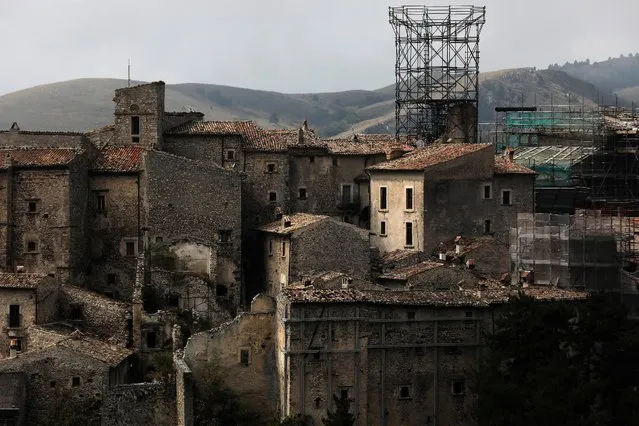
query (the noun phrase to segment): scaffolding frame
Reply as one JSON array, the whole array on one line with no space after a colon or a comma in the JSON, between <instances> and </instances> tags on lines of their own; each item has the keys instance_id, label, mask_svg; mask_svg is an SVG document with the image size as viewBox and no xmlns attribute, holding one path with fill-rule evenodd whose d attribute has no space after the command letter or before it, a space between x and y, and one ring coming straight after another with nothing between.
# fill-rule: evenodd
<instances>
[{"instance_id":1,"label":"scaffolding frame","mask_svg":"<svg viewBox=\"0 0 639 426\"><path fill-rule=\"evenodd\" d=\"M463 134L474 127L476 132L478 112L479 36L485 21L485 7L469 6L402 6L389 8L389 20L395 34L396 62L395 66L396 86L396 134L410 136L430 143L443 136L449 126L454 126ZM451 120L452 113L459 113L459 119Z\"/></svg>"}]
</instances>

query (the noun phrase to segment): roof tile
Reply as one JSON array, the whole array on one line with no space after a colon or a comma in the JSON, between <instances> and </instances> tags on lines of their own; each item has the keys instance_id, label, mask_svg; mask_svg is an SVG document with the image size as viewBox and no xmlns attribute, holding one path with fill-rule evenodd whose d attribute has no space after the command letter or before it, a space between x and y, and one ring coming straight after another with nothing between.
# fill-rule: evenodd
<instances>
[{"instance_id":1,"label":"roof tile","mask_svg":"<svg viewBox=\"0 0 639 426\"><path fill-rule=\"evenodd\" d=\"M496 156L495 161L494 170L495 174L517 174L534 175L536 172L520 164L505 157L500 155L501 156Z\"/></svg>"},{"instance_id":2,"label":"roof tile","mask_svg":"<svg viewBox=\"0 0 639 426\"><path fill-rule=\"evenodd\" d=\"M105 172L118 172L122 173L139 171L141 168L143 148L139 146L112 146L101 149L91 168L92 171Z\"/></svg>"},{"instance_id":3,"label":"roof tile","mask_svg":"<svg viewBox=\"0 0 639 426\"><path fill-rule=\"evenodd\" d=\"M275 233L285 235L290 234L296 231L329 218L328 216L316 215L305 213L297 213L287 217L291 222L290 226L283 226L283 220L274 221L257 229L264 232Z\"/></svg>"},{"instance_id":4,"label":"roof tile","mask_svg":"<svg viewBox=\"0 0 639 426\"><path fill-rule=\"evenodd\" d=\"M84 152L84 150L71 148L34 148L20 147L22 148L0 149L0 168L7 168L7 158L11 158L14 166L23 167L40 167L65 166L69 164L78 156Z\"/></svg>"},{"instance_id":5,"label":"roof tile","mask_svg":"<svg viewBox=\"0 0 639 426\"><path fill-rule=\"evenodd\" d=\"M416 149L396 159L379 163L368 168L371 170L392 170L419 171L428 167L444 163L484 149L492 149L492 144L472 144L450 143L435 143L422 148Z\"/></svg>"},{"instance_id":6,"label":"roof tile","mask_svg":"<svg viewBox=\"0 0 639 426\"><path fill-rule=\"evenodd\" d=\"M41 281L47 276L43 274L27 273L14 273L0 272L0 288L36 288Z\"/></svg>"}]
</instances>

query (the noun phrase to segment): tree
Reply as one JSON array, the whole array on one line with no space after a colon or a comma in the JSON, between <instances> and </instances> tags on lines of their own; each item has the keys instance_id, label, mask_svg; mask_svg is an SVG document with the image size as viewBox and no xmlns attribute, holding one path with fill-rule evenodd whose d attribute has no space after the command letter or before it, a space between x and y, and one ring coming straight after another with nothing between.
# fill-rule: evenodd
<instances>
[{"instance_id":1,"label":"tree","mask_svg":"<svg viewBox=\"0 0 639 426\"><path fill-rule=\"evenodd\" d=\"M350 426L354 425L355 419L354 415L349 412L350 404L348 399L348 395L345 391L339 398L335 394L332 397L336 407L335 411L327 410L327 418L322 419L323 424L327 426Z\"/></svg>"},{"instance_id":2,"label":"tree","mask_svg":"<svg viewBox=\"0 0 639 426\"><path fill-rule=\"evenodd\" d=\"M479 424L502 425L535 425L552 423L566 425L617 425L634 424L639 415L639 394L636 389L639 384L639 362L636 356L639 346L635 325L629 322L625 312L615 301L603 296L593 296L579 305L558 302L542 303L521 294L509 302L503 316L496 321L496 333L487 337L489 352L477 375L474 385L479 396L476 413Z\"/></svg>"}]
</instances>

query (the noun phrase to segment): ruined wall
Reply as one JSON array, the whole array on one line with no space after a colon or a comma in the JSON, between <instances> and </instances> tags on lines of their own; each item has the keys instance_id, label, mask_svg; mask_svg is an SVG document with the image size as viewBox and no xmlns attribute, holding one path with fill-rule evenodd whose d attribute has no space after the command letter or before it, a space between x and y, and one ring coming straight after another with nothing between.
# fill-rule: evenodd
<instances>
[{"instance_id":1,"label":"ruined wall","mask_svg":"<svg viewBox=\"0 0 639 426\"><path fill-rule=\"evenodd\" d=\"M177 425L175 398L174 391L169 384L157 383L140 383L115 386L110 390L105 399L101 410L102 420L101 425L108 426L149 425L168 426Z\"/></svg>"},{"instance_id":2,"label":"ruined wall","mask_svg":"<svg viewBox=\"0 0 639 426\"><path fill-rule=\"evenodd\" d=\"M79 284L85 282L86 276L86 272L90 259L89 252L88 235L91 223L90 222L88 159L86 156L81 156L69 166L69 220L70 224L69 235L69 266L70 270L63 275L70 277L66 281ZM60 279L65 281L64 277Z\"/></svg>"},{"instance_id":3,"label":"ruined wall","mask_svg":"<svg viewBox=\"0 0 639 426\"><path fill-rule=\"evenodd\" d=\"M216 285L224 285L228 290L228 297L232 304L239 305L241 298L241 185L239 174L214 166L156 151L146 153L144 159L144 221L158 244L157 236L161 237L162 244L169 246L178 243L195 244L207 246L215 252L216 263L210 267L210 277L216 280Z\"/></svg>"},{"instance_id":4,"label":"ruined wall","mask_svg":"<svg viewBox=\"0 0 639 426\"><path fill-rule=\"evenodd\" d=\"M253 300L251 312L242 313L232 321L210 331L199 333L190 337L184 351L184 359L192 372L196 387L204 385L207 377L212 374L218 375L231 390L238 394L240 400L252 410L260 414L266 419L274 418L277 411L278 382L274 348L275 342L274 328L275 304L268 296L258 296Z\"/></svg>"},{"instance_id":5,"label":"ruined wall","mask_svg":"<svg viewBox=\"0 0 639 426\"><path fill-rule=\"evenodd\" d=\"M332 408L331 395L347 394L358 425L375 425L474 424L470 416L474 396L470 392L470 367L475 366L479 354L480 332L490 330L490 312L469 308L455 308L439 309L424 307L404 307L336 304L332 305L305 305L290 306L290 317L285 323L278 319L286 330L287 345L278 349L287 368L284 372L284 388L289 387L283 410L286 414L302 413L311 416L318 424L328 409Z\"/></svg>"},{"instance_id":6,"label":"ruined wall","mask_svg":"<svg viewBox=\"0 0 639 426\"><path fill-rule=\"evenodd\" d=\"M162 81L133 87L117 89L114 96L115 108L115 131L111 143L115 145L123 145L138 144L147 148L161 148L163 136L165 85ZM139 140L136 142L132 140L131 127L131 117L139 117Z\"/></svg>"},{"instance_id":7,"label":"ruined wall","mask_svg":"<svg viewBox=\"0 0 639 426\"><path fill-rule=\"evenodd\" d=\"M244 161L244 154L242 150L242 138L238 136L194 135L167 135L164 141L163 150L169 153L208 164L217 164L225 168L229 168L241 172ZM233 151L233 159L229 159L229 149Z\"/></svg>"},{"instance_id":8,"label":"ruined wall","mask_svg":"<svg viewBox=\"0 0 639 426\"><path fill-rule=\"evenodd\" d=\"M291 238L291 257L289 282L297 281L304 275L326 271L334 271L343 272L358 278L364 278L369 275L371 258L368 231L334 219L329 219L318 222L294 233Z\"/></svg>"},{"instance_id":9,"label":"ruined wall","mask_svg":"<svg viewBox=\"0 0 639 426\"><path fill-rule=\"evenodd\" d=\"M120 346L126 346L129 339L129 329L126 317L131 308L129 304L117 301L93 292L75 286L65 285L61 289L59 302L60 314L63 318L77 321L77 325L84 331Z\"/></svg>"},{"instance_id":10,"label":"ruined wall","mask_svg":"<svg viewBox=\"0 0 639 426\"><path fill-rule=\"evenodd\" d=\"M91 224L90 239L92 266L90 281L91 288L127 300L131 299L135 272L135 257L140 248L139 233L139 218L141 208L138 191L138 183L139 179L137 174L100 174L92 173L90 179L90 214ZM98 210L97 196L104 196L106 210ZM135 248L133 256L127 256L126 242L133 243Z\"/></svg>"},{"instance_id":11,"label":"ruined wall","mask_svg":"<svg viewBox=\"0 0 639 426\"><path fill-rule=\"evenodd\" d=\"M193 377L190 369L183 359L174 357L174 364L176 371L176 394L177 426L192 426L194 414L193 411Z\"/></svg>"},{"instance_id":12,"label":"ruined wall","mask_svg":"<svg viewBox=\"0 0 639 426\"><path fill-rule=\"evenodd\" d=\"M204 114L200 112L165 112L164 116L164 120L163 127L165 131L172 128L179 126L179 125L193 121L202 121L204 117Z\"/></svg>"},{"instance_id":13,"label":"ruined wall","mask_svg":"<svg viewBox=\"0 0 639 426\"><path fill-rule=\"evenodd\" d=\"M68 132L43 132L21 131L0 131L0 146L5 147L45 147L68 148L86 147L88 143L88 139L82 133Z\"/></svg>"},{"instance_id":14,"label":"ruined wall","mask_svg":"<svg viewBox=\"0 0 639 426\"><path fill-rule=\"evenodd\" d=\"M422 172L379 172L371 171L371 223L370 228L373 235L371 239L373 246L377 247L382 254L396 250L405 250L424 251L423 240L426 227L422 225L425 212L423 195L424 179ZM413 246L406 246L406 222L412 222ZM406 188L413 188L413 209L406 210ZM380 187L386 187L387 208L382 210L380 200ZM386 234L382 234L381 221L385 221Z\"/></svg>"}]
</instances>

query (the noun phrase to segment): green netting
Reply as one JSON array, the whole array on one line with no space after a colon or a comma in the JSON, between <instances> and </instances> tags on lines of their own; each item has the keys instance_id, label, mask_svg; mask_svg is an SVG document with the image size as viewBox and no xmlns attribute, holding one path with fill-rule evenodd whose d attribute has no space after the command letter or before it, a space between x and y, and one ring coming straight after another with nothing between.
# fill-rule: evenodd
<instances>
[{"instance_id":1,"label":"green netting","mask_svg":"<svg viewBox=\"0 0 639 426\"><path fill-rule=\"evenodd\" d=\"M513 128L590 128L593 124L593 117L589 113L571 112L549 111L519 111L515 112L507 112L505 126Z\"/></svg>"},{"instance_id":2,"label":"green netting","mask_svg":"<svg viewBox=\"0 0 639 426\"><path fill-rule=\"evenodd\" d=\"M572 167L568 164L545 164L537 165L523 161L522 164L537 172L535 186L572 186Z\"/></svg>"}]
</instances>

